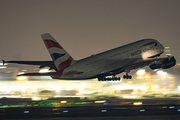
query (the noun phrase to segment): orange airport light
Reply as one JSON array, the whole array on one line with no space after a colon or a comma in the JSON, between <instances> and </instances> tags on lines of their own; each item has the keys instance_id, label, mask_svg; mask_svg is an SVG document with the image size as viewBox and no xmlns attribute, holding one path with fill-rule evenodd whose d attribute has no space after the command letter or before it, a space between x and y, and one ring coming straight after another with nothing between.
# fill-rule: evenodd
<instances>
[{"instance_id":1,"label":"orange airport light","mask_svg":"<svg viewBox=\"0 0 180 120\"><path fill-rule=\"evenodd\" d=\"M134 102L133 105L142 105L142 102Z\"/></svg>"},{"instance_id":2,"label":"orange airport light","mask_svg":"<svg viewBox=\"0 0 180 120\"><path fill-rule=\"evenodd\" d=\"M15 79L18 81L27 81L28 79L28 77L24 76L20 76Z\"/></svg>"}]
</instances>

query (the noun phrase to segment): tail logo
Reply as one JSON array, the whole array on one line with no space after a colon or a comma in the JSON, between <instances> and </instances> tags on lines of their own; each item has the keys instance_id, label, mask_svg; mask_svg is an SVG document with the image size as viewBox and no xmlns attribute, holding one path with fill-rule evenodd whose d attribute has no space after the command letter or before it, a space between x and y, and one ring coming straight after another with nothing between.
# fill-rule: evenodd
<instances>
[{"instance_id":1,"label":"tail logo","mask_svg":"<svg viewBox=\"0 0 180 120\"><path fill-rule=\"evenodd\" d=\"M56 78L56 79L61 77L64 70L65 69L71 65L72 61L71 55L70 57L69 54L65 51L61 45L58 45L60 44L56 42L56 41L48 39L45 39L44 42L52 58L57 69L57 72L52 75L52 78Z\"/></svg>"},{"instance_id":2,"label":"tail logo","mask_svg":"<svg viewBox=\"0 0 180 120\"><path fill-rule=\"evenodd\" d=\"M51 56L53 60L54 61L59 58L64 56L66 53L62 54L56 53L52 53Z\"/></svg>"}]
</instances>

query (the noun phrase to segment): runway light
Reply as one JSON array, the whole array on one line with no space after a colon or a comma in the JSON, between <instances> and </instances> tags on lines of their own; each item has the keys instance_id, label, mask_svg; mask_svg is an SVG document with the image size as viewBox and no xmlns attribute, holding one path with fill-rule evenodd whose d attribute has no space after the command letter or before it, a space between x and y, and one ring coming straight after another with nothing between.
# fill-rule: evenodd
<instances>
[{"instance_id":1,"label":"runway light","mask_svg":"<svg viewBox=\"0 0 180 120\"><path fill-rule=\"evenodd\" d=\"M140 112L144 112L145 110L146 109L141 109Z\"/></svg>"},{"instance_id":2,"label":"runway light","mask_svg":"<svg viewBox=\"0 0 180 120\"><path fill-rule=\"evenodd\" d=\"M108 105L108 103L103 103L103 105Z\"/></svg>"},{"instance_id":3,"label":"runway light","mask_svg":"<svg viewBox=\"0 0 180 120\"><path fill-rule=\"evenodd\" d=\"M107 110L101 110L101 112L107 112Z\"/></svg>"},{"instance_id":4,"label":"runway light","mask_svg":"<svg viewBox=\"0 0 180 120\"><path fill-rule=\"evenodd\" d=\"M69 110L64 110L63 113L67 113L68 111Z\"/></svg>"},{"instance_id":5,"label":"runway light","mask_svg":"<svg viewBox=\"0 0 180 120\"><path fill-rule=\"evenodd\" d=\"M67 101L60 101L60 103L67 103Z\"/></svg>"},{"instance_id":6,"label":"runway light","mask_svg":"<svg viewBox=\"0 0 180 120\"><path fill-rule=\"evenodd\" d=\"M133 105L142 105L142 102L134 102Z\"/></svg>"},{"instance_id":7,"label":"runway light","mask_svg":"<svg viewBox=\"0 0 180 120\"><path fill-rule=\"evenodd\" d=\"M170 109L175 108L174 106L171 106L169 107Z\"/></svg>"},{"instance_id":8,"label":"runway light","mask_svg":"<svg viewBox=\"0 0 180 120\"><path fill-rule=\"evenodd\" d=\"M15 79L18 81L24 81L28 79L26 76L20 76Z\"/></svg>"},{"instance_id":9,"label":"runway light","mask_svg":"<svg viewBox=\"0 0 180 120\"><path fill-rule=\"evenodd\" d=\"M29 113L29 111L24 111L25 114Z\"/></svg>"},{"instance_id":10,"label":"runway light","mask_svg":"<svg viewBox=\"0 0 180 120\"><path fill-rule=\"evenodd\" d=\"M102 101L95 101L95 103L105 103L107 101L104 100Z\"/></svg>"}]
</instances>

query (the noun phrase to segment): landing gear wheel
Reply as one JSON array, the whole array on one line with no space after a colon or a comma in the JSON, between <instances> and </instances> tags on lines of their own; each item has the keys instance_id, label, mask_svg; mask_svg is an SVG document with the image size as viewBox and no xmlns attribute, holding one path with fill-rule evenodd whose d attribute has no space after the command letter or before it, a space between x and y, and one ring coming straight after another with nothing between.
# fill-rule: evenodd
<instances>
[{"instance_id":1,"label":"landing gear wheel","mask_svg":"<svg viewBox=\"0 0 180 120\"><path fill-rule=\"evenodd\" d=\"M124 75L123 78L126 79L126 75Z\"/></svg>"},{"instance_id":2,"label":"landing gear wheel","mask_svg":"<svg viewBox=\"0 0 180 120\"><path fill-rule=\"evenodd\" d=\"M124 75L123 78L126 79L132 79L132 76L130 75Z\"/></svg>"},{"instance_id":3,"label":"landing gear wheel","mask_svg":"<svg viewBox=\"0 0 180 120\"><path fill-rule=\"evenodd\" d=\"M101 78L98 78L98 81L120 81L122 79L119 77L110 77L106 78L105 77Z\"/></svg>"}]
</instances>

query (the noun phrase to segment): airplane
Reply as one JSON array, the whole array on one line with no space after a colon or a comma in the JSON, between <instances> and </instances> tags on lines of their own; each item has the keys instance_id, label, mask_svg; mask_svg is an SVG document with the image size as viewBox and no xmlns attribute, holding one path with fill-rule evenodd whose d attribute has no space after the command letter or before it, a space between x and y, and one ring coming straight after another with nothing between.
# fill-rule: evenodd
<instances>
[{"instance_id":1,"label":"airplane","mask_svg":"<svg viewBox=\"0 0 180 120\"><path fill-rule=\"evenodd\" d=\"M164 48L162 44L160 44L157 40L153 39L144 39L122 46L113 49L97 54L92 55L88 57L78 60L74 60L66 51L49 33L46 33L41 35L42 38L53 61L8 61L2 60L4 64L7 63L11 63L31 65L39 65L39 68L49 67L49 70L55 69L55 72L43 73L24 73L17 76L51 76L52 79L69 80L84 80L97 78L99 82L100 81L120 81L121 78L115 76L123 72L127 73L122 77L125 79L130 79L133 77L128 74L131 70L138 69L147 66L149 66L151 70L158 69L167 69L176 65L176 61L174 56L169 56L162 58L158 57L164 52ZM113 76L109 77L106 76Z\"/></svg>"}]
</instances>

